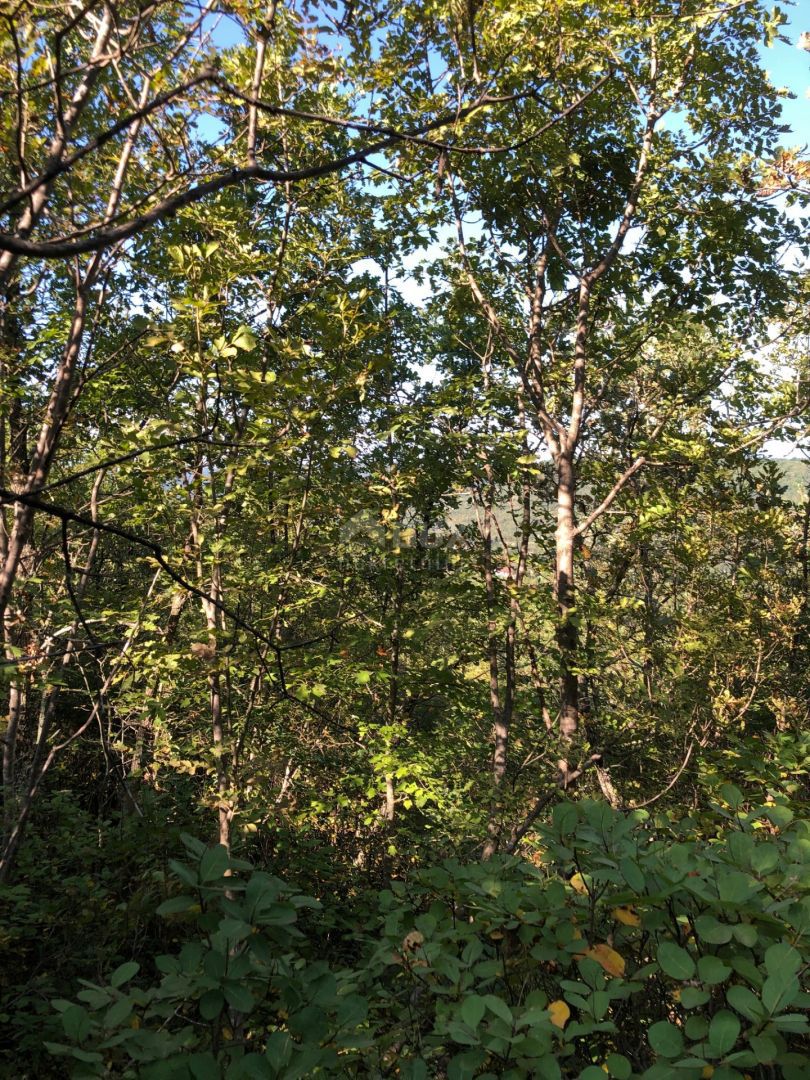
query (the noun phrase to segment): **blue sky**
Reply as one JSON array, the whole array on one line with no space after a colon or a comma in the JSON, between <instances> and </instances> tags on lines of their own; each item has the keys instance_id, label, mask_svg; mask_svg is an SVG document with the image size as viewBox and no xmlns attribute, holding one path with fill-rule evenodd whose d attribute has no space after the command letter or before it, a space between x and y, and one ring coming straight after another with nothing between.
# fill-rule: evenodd
<instances>
[{"instance_id":1,"label":"blue sky","mask_svg":"<svg viewBox=\"0 0 810 1080\"><path fill-rule=\"evenodd\" d=\"M795 100L785 100L782 107L783 121L791 126L791 136L785 140L788 146L810 144L810 98L808 94L810 87L810 52L799 49L797 44L801 33L810 30L810 0L797 0L794 6L783 8L789 20L782 28L783 35L789 39L789 45L778 41L770 48L761 48L762 62L776 87L787 87L795 96Z\"/></svg>"}]
</instances>

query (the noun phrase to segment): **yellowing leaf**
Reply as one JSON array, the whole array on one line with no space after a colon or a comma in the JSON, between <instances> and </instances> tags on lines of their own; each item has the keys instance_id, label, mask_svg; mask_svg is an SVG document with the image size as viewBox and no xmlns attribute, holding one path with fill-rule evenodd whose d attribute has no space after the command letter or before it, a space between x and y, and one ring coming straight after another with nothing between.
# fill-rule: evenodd
<instances>
[{"instance_id":1,"label":"yellowing leaf","mask_svg":"<svg viewBox=\"0 0 810 1080\"><path fill-rule=\"evenodd\" d=\"M618 952L605 943L600 943L587 950L584 955L594 960L609 974L617 977L623 975L625 970L625 960Z\"/></svg>"},{"instance_id":2,"label":"yellowing leaf","mask_svg":"<svg viewBox=\"0 0 810 1080\"><path fill-rule=\"evenodd\" d=\"M641 922L640 918L636 912L631 907L623 906L613 908L612 915L615 920L627 926L639 926Z\"/></svg>"},{"instance_id":3,"label":"yellowing leaf","mask_svg":"<svg viewBox=\"0 0 810 1080\"><path fill-rule=\"evenodd\" d=\"M570 1017L570 1007L562 1000L555 1000L549 1004L548 1009L550 1015L551 1023L558 1028L563 1029Z\"/></svg>"},{"instance_id":4,"label":"yellowing leaf","mask_svg":"<svg viewBox=\"0 0 810 1080\"><path fill-rule=\"evenodd\" d=\"M588 894L588 889L584 879L581 873L577 872L570 879L569 883L575 891L581 894Z\"/></svg>"},{"instance_id":5,"label":"yellowing leaf","mask_svg":"<svg viewBox=\"0 0 810 1080\"><path fill-rule=\"evenodd\" d=\"M710 1080L714 1073L714 1067L711 1065L707 1065L702 1068L701 1076L702 1080Z\"/></svg>"}]
</instances>

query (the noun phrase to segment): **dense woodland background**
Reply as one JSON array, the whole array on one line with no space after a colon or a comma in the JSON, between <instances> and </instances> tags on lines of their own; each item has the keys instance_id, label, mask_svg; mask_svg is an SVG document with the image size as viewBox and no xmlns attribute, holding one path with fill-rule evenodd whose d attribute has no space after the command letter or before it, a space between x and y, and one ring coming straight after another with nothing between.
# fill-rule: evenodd
<instances>
[{"instance_id":1,"label":"dense woodland background","mask_svg":"<svg viewBox=\"0 0 810 1080\"><path fill-rule=\"evenodd\" d=\"M7 1077L286 1078L317 1076L796 1080L810 1076L810 682L810 597L808 211L810 164L780 111L788 97L765 72L768 48L794 47L804 26L756 0L211 0L204 6L167 0L9 0L0 7L0 588L3 820L0 868L0 1073Z\"/></svg>"}]
</instances>

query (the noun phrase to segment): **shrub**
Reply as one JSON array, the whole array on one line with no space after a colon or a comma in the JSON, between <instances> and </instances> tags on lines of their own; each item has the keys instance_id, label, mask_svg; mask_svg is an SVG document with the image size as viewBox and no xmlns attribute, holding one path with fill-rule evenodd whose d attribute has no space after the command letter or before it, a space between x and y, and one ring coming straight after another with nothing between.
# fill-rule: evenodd
<instances>
[{"instance_id":1,"label":"shrub","mask_svg":"<svg viewBox=\"0 0 810 1080\"><path fill-rule=\"evenodd\" d=\"M357 963L330 966L318 953L318 901L226 854L186 837L192 861L171 865L184 891L163 904L159 913L188 925L189 936L176 955L156 957L159 983L133 988L137 964L122 965L104 985L85 984L75 1002L57 1001L64 1037L50 1051L72 1060L73 1075L161 1078L285 1078L320 1075L472 1078L612 1078L742 1080L747 1074L798 1080L810 1074L805 972L810 961L810 826L781 801L747 808L738 789L726 784L710 819L725 824L705 837L699 820L619 813L597 802L560 803L530 859L500 856L484 864L445 861L379 893L379 919L356 941Z\"/></svg>"}]
</instances>

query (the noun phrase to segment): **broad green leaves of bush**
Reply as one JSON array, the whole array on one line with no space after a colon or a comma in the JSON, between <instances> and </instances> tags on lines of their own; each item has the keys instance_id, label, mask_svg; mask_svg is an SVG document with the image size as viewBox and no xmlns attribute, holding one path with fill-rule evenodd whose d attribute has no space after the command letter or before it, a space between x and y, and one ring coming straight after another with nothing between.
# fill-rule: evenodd
<instances>
[{"instance_id":1,"label":"broad green leaves of bush","mask_svg":"<svg viewBox=\"0 0 810 1080\"><path fill-rule=\"evenodd\" d=\"M762 1075L798 1080L810 1074L805 968L810 960L810 826L781 802L745 809L739 791L728 786L716 811L726 819L721 833L705 839L696 821L621 814L600 803L560 803L530 860L500 856L485 864L448 861L393 884L379 895L377 923L357 935L355 954L330 967L320 956L315 925L305 934L299 925L315 902L273 877L189 840L193 861L172 864L183 890L159 909L190 935L175 955L156 958L161 981L145 989L132 988L140 973L132 963L116 970L106 986L85 985L75 1003L57 1002L64 1036L51 1052L72 1058L75 1076L274 1078L319 1075L434 1077L579 1078L733 1080Z\"/></svg>"}]
</instances>

